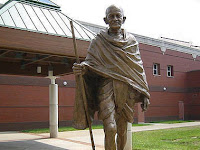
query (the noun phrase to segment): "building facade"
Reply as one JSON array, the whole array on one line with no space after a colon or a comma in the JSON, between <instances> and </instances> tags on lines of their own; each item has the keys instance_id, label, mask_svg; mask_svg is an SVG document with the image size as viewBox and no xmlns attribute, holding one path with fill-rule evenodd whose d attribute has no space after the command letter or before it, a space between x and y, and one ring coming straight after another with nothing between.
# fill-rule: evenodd
<instances>
[{"instance_id":1,"label":"building facade","mask_svg":"<svg viewBox=\"0 0 200 150\"><path fill-rule=\"evenodd\" d=\"M142 114L139 105L135 105L135 122L140 122L140 115L144 116L144 121L146 122L162 120L195 119L200 119L200 52L199 48L186 45L163 39L156 39L134 34L139 43L140 52L143 61L151 96L149 109L146 113ZM23 129L48 127L49 121L49 93L48 86L50 81L46 78L42 77L16 75L0 74L0 131L11 130L19 130ZM56 81L59 87L59 126L70 126L72 121L75 95L75 79L73 74L61 76ZM105 28L105 27L78 21L83 25L96 33ZM95 123L99 123L97 120Z\"/></svg>"}]
</instances>

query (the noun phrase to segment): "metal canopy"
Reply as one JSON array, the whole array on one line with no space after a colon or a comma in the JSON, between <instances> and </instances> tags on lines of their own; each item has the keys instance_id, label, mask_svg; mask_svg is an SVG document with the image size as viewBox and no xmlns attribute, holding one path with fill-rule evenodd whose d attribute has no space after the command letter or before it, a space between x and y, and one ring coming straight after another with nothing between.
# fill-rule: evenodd
<instances>
[{"instance_id":1,"label":"metal canopy","mask_svg":"<svg viewBox=\"0 0 200 150\"><path fill-rule=\"evenodd\" d=\"M71 66L75 61L73 54L72 37L70 25L71 19L74 23L74 28L79 48L83 50L79 52L82 58L85 56L86 50L90 40L94 38L95 34L79 23L73 20L69 17L61 12L60 7L54 3L49 0L8 0L0 9L0 74L14 74L25 75L42 76L46 76L49 68L54 68L55 75L59 75L66 74L72 72ZM38 65L42 67L42 72L38 74L37 69Z\"/></svg>"},{"instance_id":2,"label":"metal canopy","mask_svg":"<svg viewBox=\"0 0 200 150\"><path fill-rule=\"evenodd\" d=\"M9 27L19 29L48 34L59 36L70 37L71 39L71 32L69 20L70 21L73 19L70 18L66 15L62 13L59 6L55 4L48 0L9 0L8 2L4 4L0 10L0 26ZM75 34L77 39L86 40L90 40L94 38L95 34L79 23L73 20L75 30Z\"/></svg>"},{"instance_id":3,"label":"metal canopy","mask_svg":"<svg viewBox=\"0 0 200 150\"><path fill-rule=\"evenodd\" d=\"M32 0L33 1L44 4L48 5L59 8L61 7L49 0ZM30 1L31 1L31 0L30 0Z\"/></svg>"}]
</instances>

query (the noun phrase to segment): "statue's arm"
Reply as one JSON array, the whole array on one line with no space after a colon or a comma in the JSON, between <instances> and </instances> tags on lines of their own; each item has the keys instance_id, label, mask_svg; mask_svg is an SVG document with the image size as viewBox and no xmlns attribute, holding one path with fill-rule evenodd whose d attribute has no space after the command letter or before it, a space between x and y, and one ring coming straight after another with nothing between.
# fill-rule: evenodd
<instances>
[{"instance_id":1,"label":"statue's arm","mask_svg":"<svg viewBox=\"0 0 200 150\"><path fill-rule=\"evenodd\" d=\"M80 75L84 75L87 71L87 69L85 65L83 64L85 63L79 63L81 64L75 63L74 63L72 68L75 75L76 76Z\"/></svg>"},{"instance_id":2,"label":"statue's arm","mask_svg":"<svg viewBox=\"0 0 200 150\"><path fill-rule=\"evenodd\" d=\"M145 111L148 109L148 106L150 103L149 99L145 96L143 96L143 98L141 106L142 110Z\"/></svg>"}]
</instances>

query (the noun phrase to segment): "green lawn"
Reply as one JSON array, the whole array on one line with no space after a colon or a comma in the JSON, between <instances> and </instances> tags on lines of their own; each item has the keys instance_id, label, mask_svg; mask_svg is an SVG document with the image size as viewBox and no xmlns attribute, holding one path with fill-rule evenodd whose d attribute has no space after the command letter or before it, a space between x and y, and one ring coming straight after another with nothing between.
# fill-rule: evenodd
<instances>
[{"instance_id":1,"label":"green lawn","mask_svg":"<svg viewBox=\"0 0 200 150\"><path fill-rule=\"evenodd\" d=\"M137 132L133 133L133 150L200 150L200 126L195 126L191 127L187 127L171 129L166 129L150 131ZM32 133L48 133L50 129L36 129L32 130L24 130L21 132ZM72 127L59 127L59 132L77 130ZM102 125L95 125L91 127L94 129L102 129ZM133 126L139 126L148 125L150 124L133 124Z\"/></svg>"},{"instance_id":2,"label":"green lawn","mask_svg":"<svg viewBox=\"0 0 200 150\"><path fill-rule=\"evenodd\" d=\"M189 127L170 129L165 129L161 130L149 131L137 132L133 133L133 150L200 150L200 126L195 126L193 127Z\"/></svg>"},{"instance_id":3,"label":"green lawn","mask_svg":"<svg viewBox=\"0 0 200 150\"><path fill-rule=\"evenodd\" d=\"M44 128L42 129L37 129L23 130L20 132L29 133L49 133L49 128ZM69 131L73 131L78 130L73 128L74 127L59 127L59 132ZM103 129L103 126L101 125L94 125L93 124L92 129ZM145 126L150 125L152 124L132 124L132 126Z\"/></svg>"},{"instance_id":4,"label":"green lawn","mask_svg":"<svg viewBox=\"0 0 200 150\"><path fill-rule=\"evenodd\" d=\"M191 120L171 120L169 121L154 121L149 123L160 123L169 124L180 123L191 122L195 122Z\"/></svg>"},{"instance_id":5,"label":"green lawn","mask_svg":"<svg viewBox=\"0 0 200 150\"><path fill-rule=\"evenodd\" d=\"M135 127L140 126L148 126L153 124L143 123L145 124L135 124L136 123L132 124L133 127L137 126Z\"/></svg>"},{"instance_id":6,"label":"green lawn","mask_svg":"<svg viewBox=\"0 0 200 150\"><path fill-rule=\"evenodd\" d=\"M49 131L50 133L49 128L43 128L41 129L35 129L23 130L20 132L29 133L49 133ZM58 131L59 129L59 132L68 131L72 131L77 130L72 127L59 127Z\"/></svg>"},{"instance_id":7,"label":"green lawn","mask_svg":"<svg viewBox=\"0 0 200 150\"><path fill-rule=\"evenodd\" d=\"M49 128L44 128L42 129L37 129L23 130L20 132L29 133L49 133ZM59 127L58 130L59 132L70 131L75 131L78 130L72 127ZM91 127L94 129L102 129L102 125L96 125Z\"/></svg>"},{"instance_id":8,"label":"green lawn","mask_svg":"<svg viewBox=\"0 0 200 150\"><path fill-rule=\"evenodd\" d=\"M37 129L23 130L20 132L29 133L49 133L49 128L44 128L42 129ZM178 123L189 122L193 122L189 120L185 121L173 120L175 121L164 121L150 122L153 123L165 123L169 124ZM74 127L59 127L59 132L69 131L73 131L78 130L73 128ZM101 125L92 125L92 128L95 129L101 129L104 127ZM146 124L148 123L142 124L134 124L136 123L132 124L133 128L135 126L147 126L152 124Z\"/></svg>"}]
</instances>

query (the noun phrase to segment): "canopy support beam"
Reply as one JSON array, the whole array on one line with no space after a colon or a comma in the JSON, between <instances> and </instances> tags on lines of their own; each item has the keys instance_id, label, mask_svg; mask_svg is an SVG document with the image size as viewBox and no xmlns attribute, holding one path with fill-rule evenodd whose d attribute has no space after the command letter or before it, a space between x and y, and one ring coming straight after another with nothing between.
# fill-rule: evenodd
<instances>
[{"instance_id":1,"label":"canopy support beam","mask_svg":"<svg viewBox=\"0 0 200 150\"><path fill-rule=\"evenodd\" d=\"M49 122L50 134L50 138L57 138L58 134L58 84L55 83L55 81L57 77L55 76L53 76L53 71L51 71L49 70L48 74L49 74L47 78L49 78L51 80L51 84L49 86Z\"/></svg>"}]
</instances>

